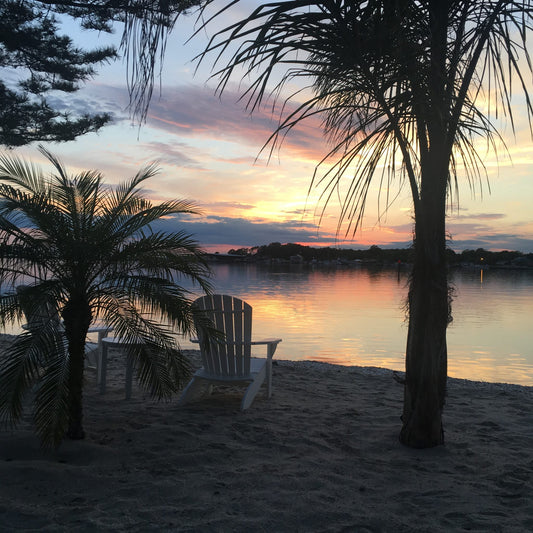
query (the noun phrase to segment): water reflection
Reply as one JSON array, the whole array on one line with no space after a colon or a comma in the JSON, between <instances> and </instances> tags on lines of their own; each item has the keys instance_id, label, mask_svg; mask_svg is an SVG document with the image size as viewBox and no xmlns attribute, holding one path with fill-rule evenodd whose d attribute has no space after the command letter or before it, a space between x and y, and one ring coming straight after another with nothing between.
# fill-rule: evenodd
<instances>
[{"instance_id":1,"label":"water reflection","mask_svg":"<svg viewBox=\"0 0 533 533\"><path fill-rule=\"evenodd\" d=\"M407 329L403 304L407 294L407 273L394 268L389 270L357 268L311 268L300 265L271 266L244 265L214 265L214 285L217 292L232 294L247 300L254 308L254 337L282 337L275 357L283 359L321 361L337 364L372 366L403 370ZM531 318L533 314L533 271L502 271L490 269L478 270L453 270L451 280L454 287L453 321L448 330L449 376L477 380L514 383L533 386L533 350L531 346ZM181 339L183 347L198 348L186 339ZM18 333L20 328L15 328L11 333Z\"/></svg>"},{"instance_id":2,"label":"water reflection","mask_svg":"<svg viewBox=\"0 0 533 533\"><path fill-rule=\"evenodd\" d=\"M454 304L454 321L449 330L450 345L454 351L449 358L457 375L474 379L481 373L480 379L491 381L505 381L529 385L533 385L533 354L528 336L533 308L533 273L526 271L512 271L484 270L482 278L479 272L471 271L456 271L453 278L457 294Z\"/></svg>"},{"instance_id":3,"label":"water reflection","mask_svg":"<svg viewBox=\"0 0 533 533\"><path fill-rule=\"evenodd\" d=\"M216 292L229 293L249 301L254 309L254 337L283 337L275 357L294 360L310 360L349 365L375 366L403 370L407 327L405 320L404 303L407 293L407 273L390 270L357 268L343 269L314 269L300 265L269 266L244 265L214 265ZM453 307L454 320L448 332L449 362L449 375L462 378L533 385L533 354L530 348L529 330L533 307L533 273L525 271L507 271L485 270L457 270L452 273L455 296Z\"/></svg>"}]
</instances>

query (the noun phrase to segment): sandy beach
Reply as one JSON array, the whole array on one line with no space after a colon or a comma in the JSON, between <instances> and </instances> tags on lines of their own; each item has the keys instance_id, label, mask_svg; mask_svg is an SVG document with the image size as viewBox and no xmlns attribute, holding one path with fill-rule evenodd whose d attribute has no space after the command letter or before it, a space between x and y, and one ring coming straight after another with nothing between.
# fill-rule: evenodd
<instances>
[{"instance_id":1,"label":"sandy beach","mask_svg":"<svg viewBox=\"0 0 533 533\"><path fill-rule=\"evenodd\" d=\"M445 418L446 446L425 450L408 449L398 443L403 390L388 370L278 360L273 368L274 394L269 401L262 389L249 411L239 412L240 393L237 389L222 391L181 408L176 402L156 403L135 387L132 400L124 400L123 362L112 358L107 394L99 395L94 374L88 372L85 399L85 441L66 441L57 452L42 451L27 419L15 431L0 430L0 531L97 531L272 532L533 531L533 388L450 379Z\"/></svg>"}]
</instances>

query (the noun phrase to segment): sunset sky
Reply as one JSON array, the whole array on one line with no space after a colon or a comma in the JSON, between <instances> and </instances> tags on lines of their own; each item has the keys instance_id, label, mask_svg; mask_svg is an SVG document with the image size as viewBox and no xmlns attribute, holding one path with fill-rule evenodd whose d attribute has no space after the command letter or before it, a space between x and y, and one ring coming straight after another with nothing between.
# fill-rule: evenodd
<instances>
[{"instance_id":1,"label":"sunset sky","mask_svg":"<svg viewBox=\"0 0 533 533\"><path fill-rule=\"evenodd\" d=\"M333 198L321 221L320 188L308 191L314 168L328 150L318 122L309 122L291 134L269 160L268 151L261 153L261 148L275 127L277 119L265 109L250 116L238 100L242 90L236 85L228 88L220 99L214 93L215 81L208 81L210 64L203 65L195 74L194 56L204 48L208 36L203 32L189 41L196 19L194 15L180 19L168 43L161 82L162 93L156 86L146 125L139 128L131 123L127 110L126 67L121 61L102 67L98 75L79 93L63 98L62 104L71 109L111 112L115 122L97 134L86 135L73 142L46 146L59 156L71 172L89 169L100 169L111 185L132 176L143 166L156 160L160 165L160 174L147 184L147 194L154 200L185 198L194 200L202 211L202 215L170 222L168 227L186 228L207 250L225 252L229 249L279 242L295 242L316 246L335 245L363 248L373 245L403 247L411 243L412 214L408 188L390 190L391 197L398 196L384 215L385 195L378 203L378 179L371 192L363 226L355 235L345 238L345 228L337 235L339 204ZM466 248L507 249L533 252L533 147L526 118L517 99L516 139L508 128L503 132L512 160L501 150L499 165L491 153L484 159L488 170L490 185L477 186L474 195L465 180L460 187L459 207L449 211L448 230L452 238L450 246L458 251ZM83 34L72 25L64 31L75 32L77 42L89 48L96 44L95 32ZM15 151L35 161L41 158L34 145ZM118 43L120 35L101 36L97 44ZM257 2L244 2L240 9L246 12ZM234 9L232 16L238 16L239 9Z\"/></svg>"}]
</instances>

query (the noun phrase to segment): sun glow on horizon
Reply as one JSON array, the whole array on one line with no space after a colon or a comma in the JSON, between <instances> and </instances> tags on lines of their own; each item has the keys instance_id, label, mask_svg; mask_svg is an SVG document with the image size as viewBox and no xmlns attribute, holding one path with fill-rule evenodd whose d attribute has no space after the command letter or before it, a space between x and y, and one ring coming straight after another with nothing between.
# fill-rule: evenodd
<instances>
[{"instance_id":1,"label":"sun glow on horizon","mask_svg":"<svg viewBox=\"0 0 533 533\"><path fill-rule=\"evenodd\" d=\"M276 111L283 102L282 97L274 108L265 105L251 116L240 100L243 88L231 83L221 99L216 95L206 65L202 65L196 76L192 76L191 61L204 47L210 36L201 34L190 41L191 19L181 17L169 39L161 83L162 92L154 95L147 122L140 128L132 124L126 110L128 99L125 68L120 62L104 66L97 77L64 105L92 109L97 105L114 116L114 123L97 134L88 134L73 142L46 146L63 161L69 172L97 169L103 172L106 182L112 185L131 177L145 164L155 161L160 165L161 173L146 184L146 195L155 202L179 198L190 199L200 207L202 215L186 220L183 228L190 231L206 249L224 252L231 248L249 247L276 242L295 242L312 246L336 246L357 247L406 245L412 241L412 206L407 186L398 194L398 180L381 188L379 174L370 188L363 225L353 234L346 224L338 226L342 200L350 186L350 176L337 188L333 187L329 204L324 210L324 185L310 186L316 167L330 148L322 132L320 117L314 117L289 133L281 144L264 146L278 123ZM531 212L533 193L533 145L523 101L512 94L515 109L515 133L508 128L502 132L510 157L501 149L496 158L482 139L474 141L490 181L490 187L483 177L471 189L459 165L460 189L459 207L448 213L448 229L455 245L462 248L511 249L533 252L533 222ZM43 160L34 147L28 146L15 151L34 161ZM318 170L315 183L330 169L334 161L326 161ZM120 37L101 35L103 43ZM92 46L84 33L79 40ZM387 206L387 193L396 201Z\"/></svg>"}]
</instances>

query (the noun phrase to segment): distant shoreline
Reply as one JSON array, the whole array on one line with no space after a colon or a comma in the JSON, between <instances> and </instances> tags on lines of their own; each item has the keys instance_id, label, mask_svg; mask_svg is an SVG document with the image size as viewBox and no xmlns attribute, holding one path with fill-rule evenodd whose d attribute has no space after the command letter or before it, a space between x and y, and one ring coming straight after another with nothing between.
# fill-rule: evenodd
<instances>
[{"instance_id":1,"label":"distant shoreline","mask_svg":"<svg viewBox=\"0 0 533 533\"><path fill-rule=\"evenodd\" d=\"M249 248L230 249L227 253L207 253L207 259L212 262L222 262L226 263L241 262L250 262L280 264L302 264L336 266L349 266L374 265L409 269L413 259L413 247L401 248L381 248L375 245L371 246L367 249L356 249L306 246L293 243L272 243L268 245L256 246ZM496 252L479 248L475 250L464 250L458 253L451 249L447 249L447 259L450 267L472 268L533 269L533 253L524 253L517 251L502 250Z\"/></svg>"},{"instance_id":2,"label":"distant shoreline","mask_svg":"<svg viewBox=\"0 0 533 533\"><path fill-rule=\"evenodd\" d=\"M210 253L206 255L208 263L233 264L250 264L273 265L300 265L304 266L349 267L355 268L360 267L372 268L373 267L392 269L410 270L412 266L411 263L399 261L395 262L388 261L366 260L345 260L341 259L325 260L314 260L275 258L271 258L215 253ZM493 264L455 263L450 265L450 269L481 270L512 270L533 271L533 264Z\"/></svg>"}]
</instances>

